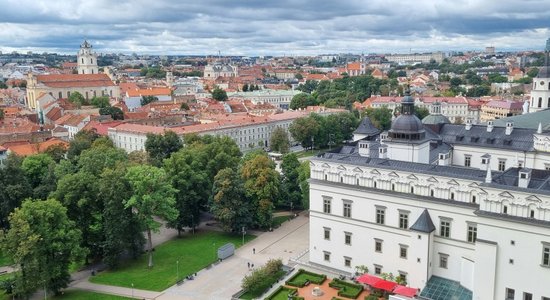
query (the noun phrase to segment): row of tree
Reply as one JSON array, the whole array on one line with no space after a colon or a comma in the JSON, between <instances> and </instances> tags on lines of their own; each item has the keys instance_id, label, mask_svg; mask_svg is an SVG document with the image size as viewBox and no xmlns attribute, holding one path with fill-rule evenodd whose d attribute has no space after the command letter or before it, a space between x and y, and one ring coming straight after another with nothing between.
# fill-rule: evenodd
<instances>
[{"instance_id":1,"label":"row of tree","mask_svg":"<svg viewBox=\"0 0 550 300\"><path fill-rule=\"evenodd\" d=\"M359 123L357 114L346 112L336 114L332 114L327 116L323 116L313 113L306 117L296 119L289 127L289 131L295 141L299 142L304 148L314 147L323 148L340 144L344 141L349 140L353 137L353 132L357 127Z\"/></svg>"}]
</instances>

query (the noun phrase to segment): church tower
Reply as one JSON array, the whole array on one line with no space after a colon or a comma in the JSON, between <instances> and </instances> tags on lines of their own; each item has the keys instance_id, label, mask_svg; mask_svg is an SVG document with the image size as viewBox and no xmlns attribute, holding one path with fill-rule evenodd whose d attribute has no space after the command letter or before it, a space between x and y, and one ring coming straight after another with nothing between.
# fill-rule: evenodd
<instances>
[{"instance_id":1,"label":"church tower","mask_svg":"<svg viewBox=\"0 0 550 300\"><path fill-rule=\"evenodd\" d=\"M85 40L83 44L80 45L80 49L77 55L78 74L98 74L97 57L97 53L92 51L92 45Z\"/></svg>"},{"instance_id":2,"label":"church tower","mask_svg":"<svg viewBox=\"0 0 550 300\"><path fill-rule=\"evenodd\" d=\"M550 43L550 39L548 39L546 45L544 66L541 67L537 76L533 80L533 84L531 94L530 107L529 112L535 112L549 108L550 108L550 68L549 63Z\"/></svg>"}]
</instances>

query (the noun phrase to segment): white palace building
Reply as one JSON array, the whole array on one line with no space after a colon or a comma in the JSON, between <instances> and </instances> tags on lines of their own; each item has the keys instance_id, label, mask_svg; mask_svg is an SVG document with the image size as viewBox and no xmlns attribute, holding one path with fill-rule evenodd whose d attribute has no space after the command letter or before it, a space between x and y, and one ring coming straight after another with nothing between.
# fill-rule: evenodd
<instances>
[{"instance_id":1,"label":"white palace building","mask_svg":"<svg viewBox=\"0 0 550 300\"><path fill-rule=\"evenodd\" d=\"M389 131L381 132L374 127L368 118L364 119L355 133L355 142L311 159L310 200L310 241L309 258L311 263L350 274L354 273L356 266L365 265L371 274L391 273L405 278L408 286L420 289L420 299L471 299L482 300L497 299L550 300L550 133L542 130L542 124L536 129L515 128L511 122L504 127L497 127L490 123L486 125L454 125L437 113L424 124L414 115L414 99L407 94L402 101L402 114L394 120Z\"/></svg>"}]
</instances>

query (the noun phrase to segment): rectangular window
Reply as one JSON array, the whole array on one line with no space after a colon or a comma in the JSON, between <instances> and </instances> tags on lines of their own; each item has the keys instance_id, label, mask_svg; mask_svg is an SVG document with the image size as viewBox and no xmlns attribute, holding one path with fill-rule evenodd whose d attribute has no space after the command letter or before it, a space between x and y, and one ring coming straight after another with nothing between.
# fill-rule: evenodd
<instances>
[{"instance_id":1,"label":"rectangular window","mask_svg":"<svg viewBox=\"0 0 550 300\"><path fill-rule=\"evenodd\" d=\"M543 244L543 250L542 265L546 267L550 267L550 244Z\"/></svg>"},{"instance_id":2,"label":"rectangular window","mask_svg":"<svg viewBox=\"0 0 550 300\"><path fill-rule=\"evenodd\" d=\"M450 236L450 221L446 220L441 220L440 223L440 236L449 238Z\"/></svg>"},{"instance_id":3,"label":"rectangular window","mask_svg":"<svg viewBox=\"0 0 550 300\"><path fill-rule=\"evenodd\" d=\"M379 224L385 224L385 209L383 208L377 208L376 211L376 223Z\"/></svg>"},{"instance_id":4,"label":"rectangular window","mask_svg":"<svg viewBox=\"0 0 550 300\"><path fill-rule=\"evenodd\" d=\"M446 254L441 254L440 252L439 256L440 255L439 267L442 268L447 269L448 265L448 255Z\"/></svg>"},{"instance_id":5,"label":"rectangular window","mask_svg":"<svg viewBox=\"0 0 550 300\"><path fill-rule=\"evenodd\" d=\"M408 247L404 245L400 245L400 258L402 258L406 259L407 257L407 253Z\"/></svg>"},{"instance_id":6,"label":"rectangular window","mask_svg":"<svg viewBox=\"0 0 550 300\"><path fill-rule=\"evenodd\" d=\"M382 252L382 242L384 241L376 239L375 242L375 251L378 252Z\"/></svg>"},{"instance_id":7,"label":"rectangular window","mask_svg":"<svg viewBox=\"0 0 550 300\"><path fill-rule=\"evenodd\" d=\"M352 204L349 202L344 202L343 207L343 216L349 218L351 218L351 212Z\"/></svg>"},{"instance_id":8,"label":"rectangular window","mask_svg":"<svg viewBox=\"0 0 550 300\"><path fill-rule=\"evenodd\" d=\"M477 237L477 225L473 224L469 224L468 226L467 233L467 241L473 243L476 241Z\"/></svg>"},{"instance_id":9,"label":"rectangular window","mask_svg":"<svg viewBox=\"0 0 550 300\"><path fill-rule=\"evenodd\" d=\"M330 214L331 212L331 199L326 199L326 197L323 201L323 212L326 213Z\"/></svg>"},{"instance_id":10,"label":"rectangular window","mask_svg":"<svg viewBox=\"0 0 550 300\"><path fill-rule=\"evenodd\" d=\"M330 240L330 228L324 228L324 239L326 240Z\"/></svg>"},{"instance_id":11,"label":"rectangular window","mask_svg":"<svg viewBox=\"0 0 550 300\"><path fill-rule=\"evenodd\" d=\"M498 162L498 171L505 171L506 165L506 160L500 159Z\"/></svg>"},{"instance_id":12,"label":"rectangular window","mask_svg":"<svg viewBox=\"0 0 550 300\"><path fill-rule=\"evenodd\" d=\"M533 295L530 293L524 292L523 295L523 300L531 300L533 299Z\"/></svg>"},{"instance_id":13,"label":"rectangular window","mask_svg":"<svg viewBox=\"0 0 550 300\"><path fill-rule=\"evenodd\" d=\"M344 257L344 263L345 267L351 267L351 258L349 257Z\"/></svg>"},{"instance_id":14,"label":"rectangular window","mask_svg":"<svg viewBox=\"0 0 550 300\"><path fill-rule=\"evenodd\" d=\"M351 245L351 242L352 234L348 232L345 232L345 241L344 241L346 245Z\"/></svg>"},{"instance_id":15,"label":"rectangular window","mask_svg":"<svg viewBox=\"0 0 550 300\"><path fill-rule=\"evenodd\" d=\"M408 227L408 213L400 213L399 216L399 228L403 229L407 229Z\"/></svg>"},{"instance_id":16,"label":"rectangular window","mask_svg":"<svg viewBox=\"0 0 550 300\"><path fill-rule=\"evenodd\" d=\"M465 159L464 163L465 167L470 167L471 165L471 155L465 155Z\"/></svg>"},{"instance_id":17,"label":"rectangular window","mask_svg":"<svg viewBox=\"0 0 550 300\"><path fill-rule=\"evenodd\" d=\"M509 300L514 300L515 296L515 290L510 288L506 288L506 298L504 299Z\"/></svg>"},{"instance_id":18,"label":"rectangular window","mask_svg":"<svg viewBox=\"0 0 550 300\"><path fill-rule=\"evenodd\" d=\"M380 265L374 265L374 274L377 275L381 275L382 273L382 266Z\"/></svg>"},{"instance_id":19,"label":"rectangular window","mask_svg":"<svg viewBox=\"0 0 550 300\"><path fill-rule=\"evenodd\" d=\"M330 252L328 252L324 251L324 261L330 262Z\"/></svg>"}]
</instances>

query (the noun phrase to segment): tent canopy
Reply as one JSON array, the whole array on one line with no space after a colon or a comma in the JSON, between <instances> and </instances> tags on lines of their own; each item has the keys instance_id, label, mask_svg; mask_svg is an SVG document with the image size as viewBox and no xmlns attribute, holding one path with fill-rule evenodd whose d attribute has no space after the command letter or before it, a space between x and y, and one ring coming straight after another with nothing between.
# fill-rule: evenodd
<instances>
[{"instance_id":1,"label":"tent canopy","mask_svg":"<svg viewBox=\"0 0 550 300\"><path fill-rule=\"evenodd\" d=\"M377 282L371 286L378 289L386 290L384 291L392 292L393 290L397 285L397 283L390 281L385 280L381 280Z\"/></svg>"},{"instance_id":2,"label":"tent canopy","mask_svg":"<svg viewBox=\"0 0 550 300\"><path fill-rule=\"evenodd\" d=\"M365 275L362 275L356 279L358 282L366 284L372 286L379 281L383 280L382 279L378 277L371 275L367 274L363 274Z\"/></svg>"},{"instance_id":3,"label":"tent canopy","mask_svg":"<svg viewBox=\"0 0 550 300\"><path fill-rule=\"evenodd\" d=\"M411 298L415 296L417 292L417 289L404 286L400 285L398 285L394 288L393 293Z\"/></svg>"}]
</instances>

